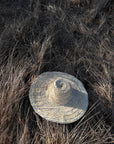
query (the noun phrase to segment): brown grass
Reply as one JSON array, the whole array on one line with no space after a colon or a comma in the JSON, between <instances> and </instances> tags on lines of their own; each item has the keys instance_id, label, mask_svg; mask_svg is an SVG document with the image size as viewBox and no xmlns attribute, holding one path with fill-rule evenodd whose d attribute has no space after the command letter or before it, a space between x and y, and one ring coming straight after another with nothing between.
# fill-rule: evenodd
<instances>
[{"instance_id":1,"label":"brown grass","mask_svg":"<svg viewBox=\"0 0 114 144\"><path fill-rule=\"evenodd\" d=\"M0 76L0 144L99 144L114 143L114 99L113 95L114 93L113 88L114 84L113 47L113 23L112 12L113 4L112 0L92 0L91 2L88 0L69 0L61 1L47 0L49 1L41 0L26 0L24 1L18 0L16 1L1 1L0 4ZM78 121L72 124L64 125L48 122L35 113L30 104L28 96L31 83L41 73L48 71L57 71L66 72L75 76L82 81L89 95L89 105L87 113Z\"/></svg>"}]
</instances>

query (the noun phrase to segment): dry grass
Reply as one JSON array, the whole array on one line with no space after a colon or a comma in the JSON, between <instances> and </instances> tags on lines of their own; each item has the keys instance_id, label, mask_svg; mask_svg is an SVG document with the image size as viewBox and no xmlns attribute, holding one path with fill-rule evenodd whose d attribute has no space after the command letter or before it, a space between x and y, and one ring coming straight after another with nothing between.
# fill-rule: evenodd
<instances>
[{"instance_id":1,"label":"dry grass","mask_svg":"<svg viewBox=\"0 0 114 144\"><path fill-rule=\"evenodd\" d=\"M113 88L114 84L113 47L113 21L112 12L113 4L112 0L92 0L91 2L88 0L66 0L64 1L60 0L56 1L52 0L44 1L46 0L25 0L24 2L20 0L14 1L0 1L0 144L76 144L99 144L114 143L114 99L113 95L114 93ZM59 71L66 72L75 76L82 81L89 95L89 107L87 112L83 118L73 124L63 125L49 122L37 115L31 107L28 96L30 86L34 79L41 73L47 71Z\"/></svg>"}]
</instances>

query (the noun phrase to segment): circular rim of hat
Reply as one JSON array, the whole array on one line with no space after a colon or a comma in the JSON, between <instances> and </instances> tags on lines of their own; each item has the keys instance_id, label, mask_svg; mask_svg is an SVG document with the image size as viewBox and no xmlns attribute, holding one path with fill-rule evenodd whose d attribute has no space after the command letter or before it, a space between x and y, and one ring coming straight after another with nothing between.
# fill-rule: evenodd
<instances>
[{"instance_id":1,"label":"circular rim of hat","mask_svg":"<svg viewBox=\"0 0 114 144\"><path fill-rule=\"evenodd\" d=\"M75 77L69 74L62 72L58 72L55 71L51 72L45 72L39 75L33 82L30 88L29 95L30 102L35 112L47 120L50 121L58 123L65 124L72 123L80 119L85 113L88 107L88 96L87 92L82 83L82 82Z\"/></svg>"}]
</instances>

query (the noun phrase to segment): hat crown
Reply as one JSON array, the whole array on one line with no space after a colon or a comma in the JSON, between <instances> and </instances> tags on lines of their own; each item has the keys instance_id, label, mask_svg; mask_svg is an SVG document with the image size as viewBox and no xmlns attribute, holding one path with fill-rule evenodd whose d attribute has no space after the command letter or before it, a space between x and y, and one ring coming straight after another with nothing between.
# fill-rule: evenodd
<instances>
[{"instance_id":1,"label":"hat crown","mask_svg":"<svg viewBox=\"0 0 114 144\"><path fill-rule=\"evenodd\" d=\"M70 99L72 95L72 90L71 85L68 81L67 79L59 78L56 79L49 84L48 88L48 92L49 100L52 104L57 105L63 105L67 103Z\"/></svg>"}]
</instances>

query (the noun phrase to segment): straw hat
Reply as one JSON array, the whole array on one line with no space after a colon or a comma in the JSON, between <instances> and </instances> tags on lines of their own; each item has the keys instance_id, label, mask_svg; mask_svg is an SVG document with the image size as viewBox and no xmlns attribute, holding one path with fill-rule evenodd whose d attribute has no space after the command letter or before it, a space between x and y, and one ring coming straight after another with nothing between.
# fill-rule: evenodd
<instances>
[{"instance_id":1,"label":"straw hat","mask_svg":"<svg viewBox=\"0 0 114 144\"><path fill-rule=\"evenodd\" d=\"M78 79L71 75L66 73L60 72L46 72L44 73L43 73L36 78L32 84L30 89L29 96L31 104L36 113L40 114L39 115L47 120L54 122L61 123L71 123L75 121L76 121L83 116L87 109L88 105L88 95L83 85Z\"/></svg>"}]
</instances>

